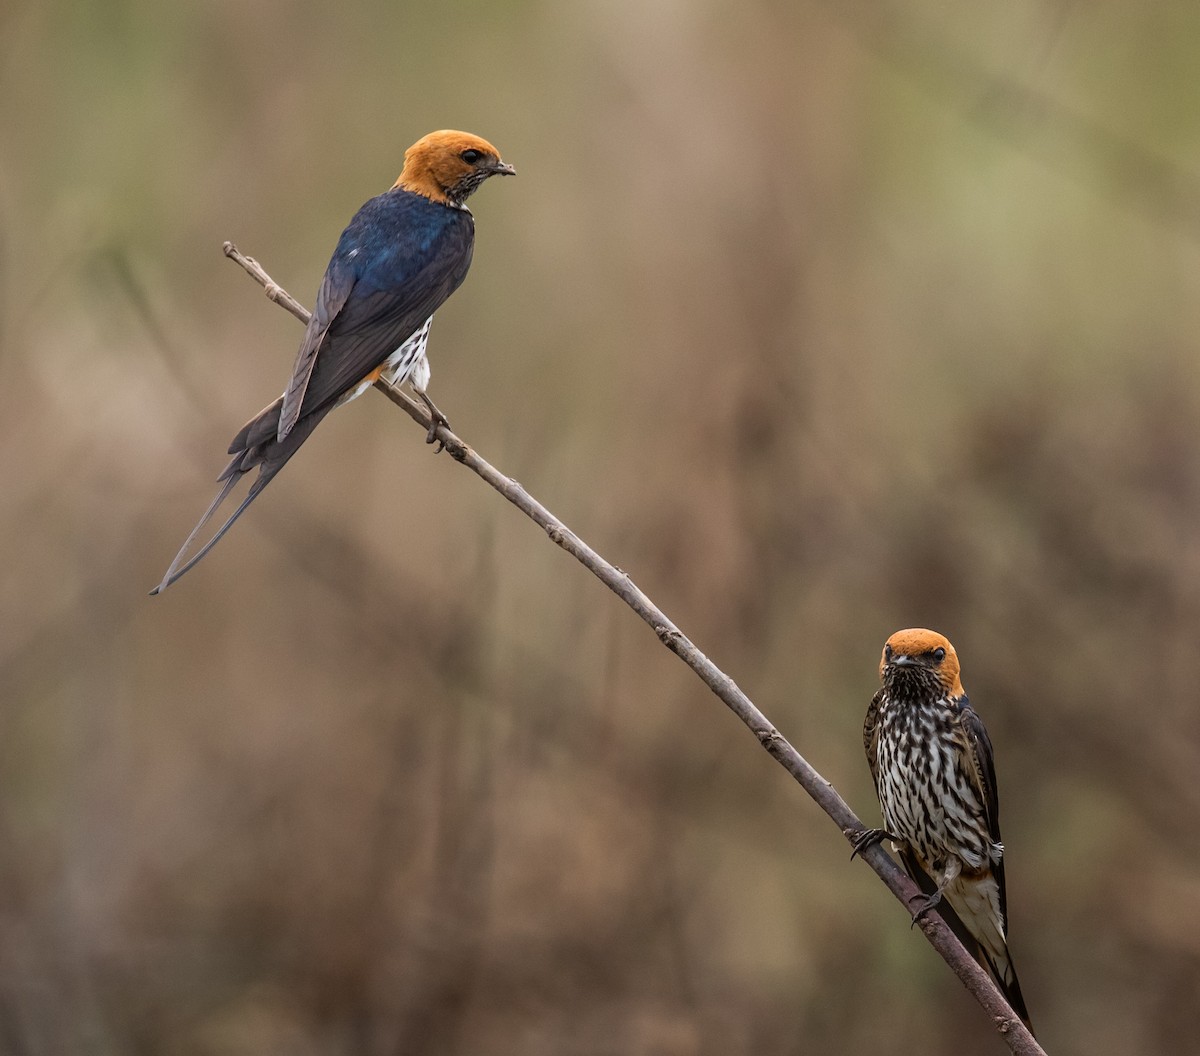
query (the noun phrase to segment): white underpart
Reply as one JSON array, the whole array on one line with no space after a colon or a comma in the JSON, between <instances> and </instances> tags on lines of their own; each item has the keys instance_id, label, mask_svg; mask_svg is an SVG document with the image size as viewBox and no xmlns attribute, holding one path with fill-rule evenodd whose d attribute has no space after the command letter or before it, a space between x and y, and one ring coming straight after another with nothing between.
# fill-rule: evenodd
<instances>
[{"instance_id":1,"label":"white underpart","mask_svg":"<svg viewBox=\"0 0 1200 1056\"><path fill-rule=\"evenodd\" d=\"M399 346L385 361L382 377L395 387L408 381L416 392L425 392L430 378L430 369L426 353L428 338L433 316L429 316L423 325ZM356 398L372 385L371 381L365 380L346 392L338 401L339 406Z\"/></svg>"},{"instance_id":2,"label":"white underpart","mask_svg":"<svg viewBox=\"0 0 1200 1056\"><path fill-rule=\"evenodd\" d=\"M1006 937L1001 931L998 923L1000 919L999 888L994 876L990 875L969 881L960 875L947 884L943 895L961 919L972 921L973 934L1005 977L1012 975L1011 964L1007 952Z\"/></svg>"}]
</instances>

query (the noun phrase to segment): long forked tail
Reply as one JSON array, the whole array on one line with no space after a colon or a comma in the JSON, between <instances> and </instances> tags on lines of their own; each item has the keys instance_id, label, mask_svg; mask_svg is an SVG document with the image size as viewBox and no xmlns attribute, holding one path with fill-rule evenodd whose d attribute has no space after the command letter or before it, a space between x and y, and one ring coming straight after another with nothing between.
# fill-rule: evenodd
<instances>
[{"instance_id":1,"label":"long forked tail","mask_svg":"<svg viewBox=\"0 0 1200 1056\"><path fill-rule=\"evenodd\" d=\"M1011 958L1005 947L1002 959L993 958L981 944L978 958L981 964L990 974L1011 1007L1017 1014L1031 1034L1035 1034Z\"/></svg>"},{"instance_id":2,"label":"long forked tail","mask_svg":"<svg viewBox=\"0 0 1200 1056\"><path fill-rule=\"evenodd\" d=\"M228 449L234 457L217 479L223 483L216 496L175 557L160 583L148 593L156 596L188 572L211 550L298 449L324 415L320 410L301 419L281 443L276 436L282 398L270 405L241 429ZM243 476L257 466L260 472L242 502L203 547L185 562L185 557L208 522L225 501Z\"/></svg>"},{"instance_id":3,"label":"long forked tail","mask_svg":"<svg viewBox=\"0 0 1200 1056\"><path fill-rule=\"evenodd\" d=\"M945 921L967 951L991 977L1009 1004L1032 1034L1033 1029L1007 945L1005 934L985 913L982 921L962 917L951 904L952 898L948 897L938 904L936 911ZM901 861L909 875L927 896L936 891L936 884L925 871L916 855L905 845L898 849Z\"/></svg>"}]
</instances>

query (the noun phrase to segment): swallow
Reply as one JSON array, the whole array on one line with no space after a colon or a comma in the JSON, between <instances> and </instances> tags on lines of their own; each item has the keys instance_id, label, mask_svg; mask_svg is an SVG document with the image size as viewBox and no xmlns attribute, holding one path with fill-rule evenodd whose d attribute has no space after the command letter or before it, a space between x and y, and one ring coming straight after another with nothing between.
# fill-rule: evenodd
<instances>
[{"instance_id":1,"label":"swallow","mask_svg":"<svg viewBox=\"0 0 1200 1056\"><path fill-rule=\"evenodd\" d=\"M490 143L475 135L444 129L424 136L406 151L402 172L392 188L362 205L342 234L319 287L314 308L284 393L245 424L228 447L232 458L218 479L222 487L151 594L159 594L195 566L228 531L332 409L355 398L381 378L397 387L407 381L432 415L426 442L435 442L438 425L449 423L426 394L430 373L426 350L433 314L462 283L470 267L474 242L474 219L465 202L490 176L516 174ZM195 555L184 560L199 535L245 474L256 468L259 472L243 501Z\"/></svg>"}]
</instances>

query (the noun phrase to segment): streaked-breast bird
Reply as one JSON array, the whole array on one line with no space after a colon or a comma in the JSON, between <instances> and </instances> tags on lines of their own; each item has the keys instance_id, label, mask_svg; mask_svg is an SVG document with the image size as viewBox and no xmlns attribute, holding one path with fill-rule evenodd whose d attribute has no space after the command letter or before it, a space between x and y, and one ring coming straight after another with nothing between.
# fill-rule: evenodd
<instances>
[{"instance_id":1,"label":"streaked-breast bird","mask_svg":"<svg viewBox=\"0 0 1200 1056\"><path fill-rule=\"evenodd\" d=\"M855 841L855 854L884 838L891 841L909 875L925 892L912 920L936 907L964 945L991 976L1015 1013L1033 1030L1009 950L1003 844L999 829L997 784L990 738L963 689L957 652L945 636L925 628L898 630L884 645L880 668L882 684L870 703L864 726L864 746L882 811L884 828L864 830Z\"/></svg>"}]
</instances>

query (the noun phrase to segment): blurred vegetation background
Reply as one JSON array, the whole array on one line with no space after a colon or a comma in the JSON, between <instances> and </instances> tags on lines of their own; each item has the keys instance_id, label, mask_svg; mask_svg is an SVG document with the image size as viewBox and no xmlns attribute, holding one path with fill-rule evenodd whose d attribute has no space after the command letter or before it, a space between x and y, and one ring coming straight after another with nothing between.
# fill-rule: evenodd
<instances>
[{"instance_id":1,"label":"blurred vegetation background","mask_svg":"<svg viewBox=\"0 0 1200 1056\"><path fill-rule=\"evenodd\" d=\"M637 580L873 824L878 815L859 736L883 640L900 626L931 625L953 639L998 753L1014 954L1042 1042L1054 1053L1194 1053L1200 992L1200 295L1200 7L1174 3L831 3L818 0L389 4L9 0L0 13L0 348L5 522L0 597L0 1051L21 1054L751 1054L1002 1051L979 1011L827 819L638 620L492 491L423 444L420 430L374 393L331 417L212 557L159 600L145 596L208 501L233 431L281 390L302 330L219 251L229 237L307 304L348 217L396 178L406 145L434 127L463 127L493 140L520 174L473 199L479 236L473 273L433 326L431 392L459 432Z\"/></svg>"}]
</instances>

